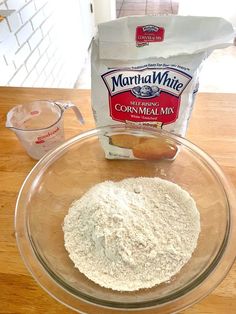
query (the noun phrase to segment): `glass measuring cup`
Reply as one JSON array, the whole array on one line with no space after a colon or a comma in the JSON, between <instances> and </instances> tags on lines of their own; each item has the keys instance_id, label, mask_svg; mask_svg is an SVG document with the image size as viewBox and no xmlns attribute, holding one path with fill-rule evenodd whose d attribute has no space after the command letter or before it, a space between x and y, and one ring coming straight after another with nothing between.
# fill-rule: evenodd
<instances>
[{"instance_id":1,"label":"glass measuring cup","mask_svg":"<svg viewBox=\"0 0 236 314\"><path fill-rule=\"evenodd\" d=\"M32 158L38 160L49 151L57 146L65 140L64 133L63 115L66 109L72 108L78 120L83 124L84 121L80 111L77 106L70 102L42 100L38 100L31 103L22 105L17 105L8 112L7 116L6 127L14 131L16 135L27 152Z\"/></svg>"}]
</instances>

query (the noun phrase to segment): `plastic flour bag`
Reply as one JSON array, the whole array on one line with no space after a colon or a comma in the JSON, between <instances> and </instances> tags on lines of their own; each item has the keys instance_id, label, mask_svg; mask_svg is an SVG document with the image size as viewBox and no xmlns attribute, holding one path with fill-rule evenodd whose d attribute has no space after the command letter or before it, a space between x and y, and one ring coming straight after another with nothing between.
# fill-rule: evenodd
<instances>
[{"instance_id":1,"label":"plastic flour bag","mask_svg":"<svg viewBox=\"0 0 236 314\"><path fill-rule=\"evenodd\" d=\"M125 123L126 124L139 124L161 128L184 137L193 106L195 93L197 92L199 72L203 61L214 49L227 47L235 35L231 24L222 18L212 17L168 16L131 16L98 25L98 36L93 40L91 61L92 73L92 105L95 119L97 126ZM124 146L124 138L119 139L123 144L119 144L118 137L113 143L108 135L101 139L107 158L134 158L130 143Z\"/></svg>"}]
</instances>

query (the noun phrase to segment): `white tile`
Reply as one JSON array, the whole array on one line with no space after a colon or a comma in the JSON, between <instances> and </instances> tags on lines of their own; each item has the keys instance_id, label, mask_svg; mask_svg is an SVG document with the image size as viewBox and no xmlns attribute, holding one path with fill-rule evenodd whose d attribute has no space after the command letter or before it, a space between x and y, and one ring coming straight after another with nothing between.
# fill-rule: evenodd
<instances>
[{"instance_id":1,"label":"white tile","mask_svg":"<svg viewBox=\"0 0 236 314\"><path fill-rule=\"evenodd\" d=\"M71 42L71 39L74 38L71 32L68 38L68 32L65 33L65 31L63 34L59 33L57 26L53 26L50 30L48 34L51 41L52 42L53 42L55 46L59 48L66 44L66 43ZM70 37L70 41L69 39Z\"/></svg>"},{"instance_id":2,"label":"white tile","mask_svg":"<svg viewBox=\"0 0 236 314\"><path fill-rule=\"evenodd\" d=\"M8 8L9 9L16 10L16 11L23 7L26 3L25 0L7 0L6 3L6 4Z\"/></svg>"},{"instance_id":3,"label":"white tile","mask_svg":"<svg viewBox=\"0 0 236 314\"><path fill-rule=\"evenodd\" d=\"M21 67L10 80L8 84L10 85L8 86L22 86L23 81L25 80L28 74L26 69L24 65L21 66Z\"/></svg>"},{"instance_id":4,"label":"white tile","mask_svg":"<svg viewBox=\"0 0 236 314\"><path fill-rule=\"evenodd\" d=\"M6 54L16 54L14 53L18 50L19 46L15 36L13 35L15 34L10 34L4 41L0 43L0 49L1 53Z\"/></svg>"},{"instance_id":5,"label":"white tile","mask_svg":"<svg viewBox=\"0 0 236 314\"><path fill-rule=\"evenodd\" d=\"M5 59L3 55L0 55L0 85L3 86L7 85L7 83L10 78L15 72L15 66L14 68L13 64L9 65L7 64Z\"/></svg>"},{"instance_id":6,"label":"white tile","mask_svg":"<svg viewBox=\"0 0 236 314\"><path fill-rule=\"evenodd\" d=\"M44 70L45 75L48 77L51 75L52 75L53 68L56 66L57 61L53 58L51 59L50 59L47 65Z\"/></svg>"},{"instance_id":7,"label":"white tile","mask_svg":"<svg viewBox=\"0 0 236 314\"><path fill-rule=\"evenodd\" d=\"M37 10L41 9L48 1L52 1L50 0L33 0L35 1L35 5Z\"/></svg>"},{"instance_id":8,"label":"white tile","mask_svg":"<svg viewBox=\"0 0 236 314\"><path fill-rule=\"evenodd\" d=\"M46 36L40 43L38 47L41 55L44 54L49 47L50 45L50 40L48 36Z\"/></svg>"},{"instance_id":9,"label":"white tile","mask_svg":"<svg viewBox=\"0 0 236 314\"><path fill-rule=\"evenodd\" d=\"M56 78L56 84L57 86L55 87L60 88L61 88L61 84L63 76L62 78L61 74L60 76Z\"/></svg>"},{"instance_id":10,"label":"white tile","mask_svg":"<svg viewBox=\"0 0 236 314\"><path fill-rule=\"evenodd\" d=\"M31 49L33 50L39 43L42 39L42 34L40 29L38 29L38 30L34 32L32 36L30 37L28 41Z\"/></svg>"},{"instance_id":11,"label":"white tile","mask_svg":"<svg viewBox=\"0 0 236 314\"><path fill-rule=\"evenodd\" d=\"M0 55L0 70L2 66L3 67L7 66L7 63L3 55Z\"/></svg>"},{"instance_id":12,"label":"white tile","mask_svg":"<svg viewBox=\"0 0 236 314\"><path fill-rule=\"evenodd\" d=\"M54 43L51 43L51 44L47 50L47 51L46 53L49 60L52 58L57 51L58 49Z\"/></svg>"},{"instance_id":13,"label":"white tile","mask_svg":"<svg viewBox=\"0 0 236 314\"><path fill-rule=\"evenodd\" d=\"M46 54L44 54L40 59L36 65L37 72L40 74L42 73L44 69L48 62L48 59Z\"/></svg>"},{"instance_id":14,"label":"white tile","mask_svg":"<svg viewBox=\"0 0 236 314\"><path fill-rule=\"evenodd\" d=\"M62 74L60 80L55 82L57 83L57 86L59 88L65 88L65 79L66 81L65 75Z\"/></svg>"},{"instance_id":15,"label":"white tile","mask_svg":"<svg viewBox=\"0 0 236 314\"><path fill-rule=\"evenodd\" d=\"M26 67L29 73L35 66L37 62L38 63L40 56L38 49L35 49L30 55L26 61Z\"/></svg>"},{"instance_id":16,"label":"white tile","mask_svg":"<svg viewBox=\"0 0 236 314\"><path fill-rule=\"evenodd\" d=\"M59 74L63 66L63 61L59 60L58 61L53 70L53 74L55 78L58 76L59 76Z\"/></svg>"},{"instance_id":17,"label":"white tile","mask_svg":"<svg viewBox=\"0 0 236 314\"><path fill-rule=\"evenodd\" d=\"M16 12L13 13L7 17L7 21L8 21L11 32L15 32L20 28L22 24L18 13Z\"/></svg>"},{"instance_id":18,"label":"white tile","mask_svg":"<svg viewBox=\"0 0 236 314\"><path fill-rule=\"evenodd\" d=\"M42 10L41 10L36 13L38 14L36 14L31 18L31 22L34 29L36 29L42 24L45 19L44 15Z\"/></svg>"},{"instance_id":19,"label":"white tile","mask_svg":"<svg viewBox=\"0 0 236 314\"><path fill-rule=\"evenodd\" d=\"M14 35L12 33L4 42L0 44L0 50L3 55L4 53L4 56L8 64L12 64L13 61L15 56L16 51L19 49L19 46Z\"/></svg>"},{"instance_id":20,"label":"white tile","mask_svg":"<svg viewBox=\"0 0 236 314\"><path fill-rule=\"evenodd\" d=\"M19 13L23 24L30 20L32 16L36 13L36 9L34 3L34 1L32 1L28 3L19 11Z\"/></svg>"},{"instance_id":21,"label":"white tile","mask_svg":"<svg viewBox=\"0 0 236 314\"><path fill-rule=\"evenodd\" d=\"M57 86L57 81L54 77L52 81L51 80L50 88L56 88Z\"/></svg>"},{"instance_id":22,"label":"white tile","mask_svg":"<svg viewBox=\"0 0 236 314\"><path fill-rule=\"evenodd\" d=\"M0 3L0 10L7 10L7 7L5 3L3 2L4 3Z\"/></svg>"},{"instance_id":23,"label":"white tile","mask_svg":"<svg viewBox=\"0 0 236 314\"><path fill-rule=\"evenodd\" d=\"M0 85L2 86L6 86L10 78L14 75L15 71L15 66L14 68L13 64L9 65L4 64L4 62L2 62L0 66L0 74L1 72L0 79Z\"/></svg>"},{"instance_id":24,"label":"white tile","mask_svg":"<svg viewBox=\"0 0 236 314\"><path fill-rule=\"evenodd\" d=\"M42 72L40 76L38 76L34 84L34 87L44 87L44 82L46 81L46 77L44 73Z\"/></svg>"},{"instance_id":25,"label":"white tile","mask_svg":"<svg viewBox=\"0 0 236 314\"><path fill-rule=\"evenodd\" d=\"M90 89L91 87L91 70L90 55L89 55L86 61L82 70L79 75L77 82L76 81L75 86L76 88L85 89Z\"/></svg>"},{"instance_id":26,"label":"white tile","mask_svg":"<svg viewBox=\"0 0 236 314\"><path fill-rule=\"evenodd\" d=\"M77 79L73 80L73 83L71 83L72 78L71 77L69 74L69 70L67 66L65 65L61 70L61 78L62 78L60 82L60 87L63 88L73 88L74 86L74 84L76 80Z\"/></svg>"},{"instance_id":27,"label":"white tile","mask_svg":"<svg viewBox=\"0 0 236 314\"><path fill-rule=\"evenodd\" d=\"M61 86L62 77L58 77L59 78L56 78L55 83L56 87L55 85L56 88L60 88Z\"/></svg>"},{"instance_id":28,"label":"white tile","mask_svg":"<svg viewBox=\"0 0 236 314\"><path fill-rule=\"evenodd\" d=\"M7 22L5 18L4 20L0 22L0 42L4 41L10 34L10 30Z\"/></svg>"},{"instance_id":29,"label":"white tile","mask_svg":"<svg viewBox=\"0 0 236 314\"><path fill-rule=\"evenodd\" d=\"M51 19L49 18L41 25L41 29L44 37L45 36L46 36L52 27L53 26L52 23Z\"/></svg>"},{"instance_id":30,"label":"white tile","mask_svg":"<svg viewBox=\"0 0 236 314\"><path fill-rule=\"evenodd\" d=\"M61 67L59 73L55 76L53 77L55 77L54 84L55 87L60 87L60 84L64 75L63 74L62 72L61 74Z\"/></svg>"},{"instance_id":31,"label":"white tile","mask_svg":"<svg viewBox=\"0 0 236 314\"><path fill-rule=\"evenodd\" d=\"M44 88L45 87L51 88L54 80L54 77L51 75L46 75L46 80L44 84Z\"/></svg>"},{"instance_id":32,"label":"white tile","mask_svg":"<svg viewBox=\"0 0 236 314\"><path fill-rule=\"evenodd\" d=\"M49 17L52 13L56 11L60 5L59 1L58 3L55 3L55 1L48 1L43 8L43 12L45 17Z\"/></svg>"},{"instance_id":33,"label":"white tile","mask_svg":"<svg viewBox=\"0 0 236 314\"><path fill-rule=\"evenodd\" d=\"M32 35L33 31L31 24L29 22L23 26L16 34L17 39L20 46Z\"/></svg>"},{"instance_id":34,"label":"white tile","mask_svg":"<svg viewBox=\"0 0 236 314\"><path fill-rule=\"evenodd\" d=\"M10 66L13 65L15 69L16 71L17 69L17 68L14 63L14 55L12 54L5 54L4 57L6 64ZM0 74L1 76L1 71Z\"/></svg>"},{"instance_id":35,"label":"white tile","mask_svg":"<svg viewBox=\"0 0 236 314\"><path fill-rule=\"evenodd\" d=\"M16 53L14 58L14 62L17 68L21 66L23 64L30 54L31 51L30 50L28 43L25 43Z\"/></svg>"},{"instance_id":36,"label":"white tile","mask_svg":"<svg viewBox=\"0 0 236 314\"><path fill-rule=\"evenodd\" d=\"M37 71L36 70L32 70L28 76L27 76L22 85L22 86L27 87L33 87L38 77Z\"/></svg>"}]
</instances>

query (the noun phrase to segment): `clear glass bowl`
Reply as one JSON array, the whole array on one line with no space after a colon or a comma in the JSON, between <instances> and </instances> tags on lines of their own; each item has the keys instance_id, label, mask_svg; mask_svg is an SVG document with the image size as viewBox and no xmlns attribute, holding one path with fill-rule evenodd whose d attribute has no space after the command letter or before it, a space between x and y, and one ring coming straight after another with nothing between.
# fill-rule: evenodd
<instances>
[{"instance_id":1,"label":"clear glass bowl","mask_svg":"<svg viewBox=\"0 0 236 314\"><path fill-rule=\"evenodd\" d=\"M20 191L16 206L15 224L17 241L22 257L33 276L46 291L58 300L73 309L83 313L119 313L123 311L133 310L133 313L155 313L168 313L176 312L192 304L208 294L218 285L228 272L235 258L236 231L235 226L236 203L232 186L226 178L217 164L203 151L187 140L169 133L148 128L140 128L120 126L112 126L96 129L83 133L69 140L41 159L27 177ZM176 183L189 192L196 201L201 217L201 231L197 247L191 259L171 281L156 286L150 289L145 289L135 292L118 292L103 288L89 280L75 268L64 247L62 224L65 216L72 201L81 197L89 188L98 183L107 180L121 180L125 178L138 176L161 177ZM174 160L106 160L98 137L105 132L112 134L125 134L168 138L178 146L179 152Z\"/></svg>"}]
</instances>

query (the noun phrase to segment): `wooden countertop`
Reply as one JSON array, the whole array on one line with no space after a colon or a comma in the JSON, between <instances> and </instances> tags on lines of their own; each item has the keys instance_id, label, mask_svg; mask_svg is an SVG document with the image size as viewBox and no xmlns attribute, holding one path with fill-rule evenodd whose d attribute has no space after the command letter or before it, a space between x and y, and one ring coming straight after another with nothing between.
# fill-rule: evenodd
<instances>
[{"instance_id":1,"label":"wooden countertop","mask_svg":"<svg viewBox=\"0 0 236 314\"><path fill-rule=\"evenodd\" d=\"M24 179L36 162L27 155L17 139L14 133L5 128L6 113L16 104L29 102L38 99L59 99L70 100L79 106L86 121L86 125L80 126L72 112L65 112L65 131L68 138L94 126L94 123L90 107L90 91L86 90L52 89L16 88L0 87L0 207L0 313L5 314L64 314L75 313L49 296L34 280L28 272L21 259L17 248L14 233L14 211L16 198L20 187ZM187 137L206 151L217 161L236 186L236 94L209 94L198 94L196 104L191 121ZM197 304L182 312L182 314L236 314L236 265L235 263L229 274L213 293Z\"/></svg>"}]
</instances>

